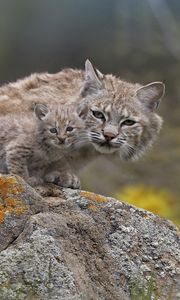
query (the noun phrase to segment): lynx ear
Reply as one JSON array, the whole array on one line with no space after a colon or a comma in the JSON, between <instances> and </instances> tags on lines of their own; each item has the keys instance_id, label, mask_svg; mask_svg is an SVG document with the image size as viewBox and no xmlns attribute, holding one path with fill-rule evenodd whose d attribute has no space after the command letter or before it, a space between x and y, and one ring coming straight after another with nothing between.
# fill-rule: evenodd
<instances>
[{"instance_id":1,"label":"lynx ear","mask_svg":"<svg viewBox=\"0 0 180 300\"><path fill-rule=\"evenodd\" d=\"M83 102L79 104L76 110L76 111L78 115L81 119L85 119L88 113L88 107L87 103L84 102L86 101L81 101Z\"/></svg>"},{"instance_id":2,"label":"lynx ear","mask_svg":"<svg viewBox=\"0 0 180 300\"><path fill-rule=\"evenodd\" d=\"M44 120L46 117L48 113L49 115L49 110L47 106L44 104L36 104L34 110L35 114L39 120Z\"/></svg>"},{"instance_id":3,"label":"lynx ear","mask_svg":"<svg viewBox=\"0 0 180 300\"><path fill-rule=\"evenodd\" d=\"M95 69L89 60L87 59L85 63L85 81L84 86L81 92L81 95L84 96L87 94L90 94L97 93L97 91L102 89L104 86L102 80L104 77L104 76L99 70Z\"/></svg>"},{"instance_id":4,"label":"lynx ear","mask_svg":"<svg viewBox=\"0 0 180 300\"><path fill-rule=\"evenodd\" d=\"M153 110L157 108L160 102L160 100L163 96L165 92L165 85L161 82L153 82L140 88L136 91L136 94L139 100L146 105L149 109Z\"/></svg>"},{"instance_id":5,"label":"lynx ear","mask_svg":"<svg viewBox=\"0 0 180 300\"><path fill-rule=\"evenodd\" d=\"M103 74L97 69L95 69L97 75L100 80L103 80L104 78L104 74Z\"/></svg>"}]
</instances>

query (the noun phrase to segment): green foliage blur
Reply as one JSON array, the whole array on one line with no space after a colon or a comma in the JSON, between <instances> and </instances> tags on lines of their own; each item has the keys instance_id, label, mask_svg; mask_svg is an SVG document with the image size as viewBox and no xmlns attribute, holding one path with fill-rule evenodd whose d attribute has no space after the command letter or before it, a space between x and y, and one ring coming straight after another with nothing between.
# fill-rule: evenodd
<instances>
[{"instance_id":1,"label":"green foliage blur","mask_svg":"<svg viewBox=\"0 0 180 300\"><path fill-rule=\"evenodd\" d=\"M166 189L175 196L176 210L180 212L180 107L180 86L179 82L180 66L180 0L161 0L157 1L151 0L73 0L33 0L29 1L19 0L0 0L0 35L1 39L0 54L0 83L2 84L30 74L30 73L47 71L54 73L65 67L84 68L84 62L87 57L104 73L112 73L125 80L145 84L154 81L164 81L166 85L166 93L158 112L164 117L164 125L160 136L152 151L137 163L122 163L117 159L109 157L97 160L82 175L83 188L107 195L113 195L122 191L126 185L135 186L141 184L147 187L151 186L158 190ZM161 207L157 213L161 214ZM160 201L157 196L156 201Z\"/></svg>"},{"instance_id":2,"label":"green foliage blur","mask_svg":"<svg viewBox=\"0 0 180 300\"><path fill-rule=\"evenodd\" d=\"M157 300L159 299L158 295L158 291L157 284L153 277L151 275L151 277L146 288L145 288L141 286L141 282L137 280L133 286L132 285L131 294L131 300Z\"/></svg>"},{"instance_id":3,"label":"green foliage blur","mask_svg":"<svg viewBox=\"0 0 180 300\"><path fill-rule=\"evenodd\" d=\"M132 285L130 295L131 293L131 300L159 300L159 296L163 291L163 287L160 287L158 282L156 278L155 278L153 274L152 273L147 283L145 285L142 279L138 278L137 279ZM166 294L166 298L163 300L173 300L173 287L172 285L169 289L168 293Z\"/></svg>"}]
</instances>

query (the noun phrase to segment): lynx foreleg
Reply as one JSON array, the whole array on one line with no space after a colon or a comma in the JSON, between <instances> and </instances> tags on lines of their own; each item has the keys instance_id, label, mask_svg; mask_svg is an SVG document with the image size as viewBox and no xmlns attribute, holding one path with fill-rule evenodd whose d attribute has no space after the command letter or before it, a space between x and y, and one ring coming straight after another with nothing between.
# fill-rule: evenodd
<instances>
[{"instance_id":1,"label":"lynx foreleg","mask_svg":"<svg viewBox=\"0 0 180 300\"><path fill-rule=\"evenodd\" d=\"M50 182L58 185L62 187L72 188L75 189L79 189L80 187L80 181L78 177L73 173L68 162L64 158L61 159L55 162L48 168L45 176L44 179L46 182Z\"/></svg>"},{"instance_id":2,"label":"lynx foreleg","mask_svg":"<svg viewBox=\"0 0 180 300\"><path fill-rule=\"evenodd\" d=\"M18 147L18 148L12 146L14 145L9 145L9 146L6 150L6 165L8 174L14 174L18 175L24 179L29 185L34 186L38 185L43 183L43 180L41 178L33 176L29 176L29 174L27 164L27 159L28 157L26 148L22 148Z\"/></svg>"}]
</instances>

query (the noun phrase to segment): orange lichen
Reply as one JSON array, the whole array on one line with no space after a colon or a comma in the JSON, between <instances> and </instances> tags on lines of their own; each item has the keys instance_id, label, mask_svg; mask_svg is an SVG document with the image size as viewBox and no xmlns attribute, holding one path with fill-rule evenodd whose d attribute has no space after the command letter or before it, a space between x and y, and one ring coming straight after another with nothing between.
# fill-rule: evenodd
<instances>
[{"instance_id":1,"label":"orange lichen","mask_svg":"<svg viewBox=\"0 0 180 300\"><path fill-rule=\"evenodd\" d=\"M1 211L0 212L0 223L3 223L4 221L5 216L5 212L3 210Z\"/></svg>"},{"instance_id":2,"label":"orange lichen","mask_svg":"<svg viewBox=\"0 0 180 300\"><path fill-rule=\"evenodd\" d=\"M18 202L14 199L9 197L4 200L4 201L6 205L11 207L15 207L15 206L17 203Z\"/></svg>"},{"instance_id":3,"label":"orange lichen","mask_svg":"<svg viewBox=\"0 0 180 300\"><path fill-rule=\"evenodd\" d=\"M15 178L11 176L6 177L0 176L0 196L3 197L7 196L9 194L15 194L15 195L20 193L24 191L24 188L20 185L18 183L16 179L17 178Z\"/></svg>"},{"instance_id":4,"label":"orange lichen","mask_svg":"<svg viewBox=\"0 0 180 300\"><path fill-rule=\"evenodd\" d=\"M10 199L8 199L7 203L5 198L4 205L1 204L0 209L0 223L3 223L6 215L9 214L13 214L17 216L21 215L22 214L28 210L27 206L23 204L24 203L20 200L11 199L11 201L10 203L9 201ZM9 203L9 205L7 205L8 201Z\"/></svg>"},{"instance_id":5,"label":"orange lichen","mask_svg":"<svg viewBox=\"0 0 180 300\"><path fill-rule=\"evenodd\" d=\"M90 200L98 202L106 202L108 201L107 198L97 194L90 192L85 191L81 191L80 194L82 196Z\"/></svg>"},{"instance_id":6,"label":"orange lichen","mask_svg":"<svg viewBox=\"0 0 180 300\"><path fill-rule=\"evenodd\" d=\"M144 214L143 218L145 219L149 219L150 217L148 215Z\"/></svg>"},{"instance_id":7,"label":"orange lichen","mask_svg":"<svg viewBox=\"0 0 180 300\"><path fill-rule=\"evenodd\" d=\"M88 205L88 208L93 211L97 211L98 209L98 207L91 203Z\"/></svg>"},{"instance_id":8,"label":"orange lichen","mask_svg":"<svg viewBox=\"0 0 180 300\"><path fill-rule=\"evenodd\" d=\"M24 213L28 208L22 201L16 198L12 197L12 195L16 195L24 191L24 189L17 181L15 177L9 176L6 177L0 176L0 201L1 199L0 208L0 223L3 223L6 215L9 214L13 214L17 216L18 216Z\"/></svg>"},{"instance_id":9,"label":"orange lichen","mask_svg":"<svg viewBox=\"0 0 180 300\"><path fill-rule=\"evenodd\" d=\"M14 213L18 216L22 214L27 211L27 207L26 206L23 206L15 208Z\"/></svg>"}]
</instances>

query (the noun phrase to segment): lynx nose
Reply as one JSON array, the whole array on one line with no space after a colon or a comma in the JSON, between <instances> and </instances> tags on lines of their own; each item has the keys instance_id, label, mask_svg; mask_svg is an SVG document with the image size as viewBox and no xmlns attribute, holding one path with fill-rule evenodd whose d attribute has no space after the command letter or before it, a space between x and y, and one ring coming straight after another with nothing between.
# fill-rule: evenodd
<instances>
[{"instance_id":1,"label":"lynx nose","mask_svg":"<svg viewBox=\"0 0 180 300\"><path fill-rule=\"evenodd\" d=\"M117 137L118 133L118 131L116 127L112 125L109 125L105 127L103 131L102 129L104 137L106 140L106 141L110 141L115 138Z\"/></svg>"},{"instance_id":2,"label":"lynx nose","mask_svg":"<svg viewBox=\"0 0 180 300\"><path fill-rule=\"evenodd\" d=\"M111 132L106 132L105 134L104 132L104 136L106 140L106 141L110 141L117 136L115 135L117 134L115 134Z\"/></svg>"}]
</instances>

